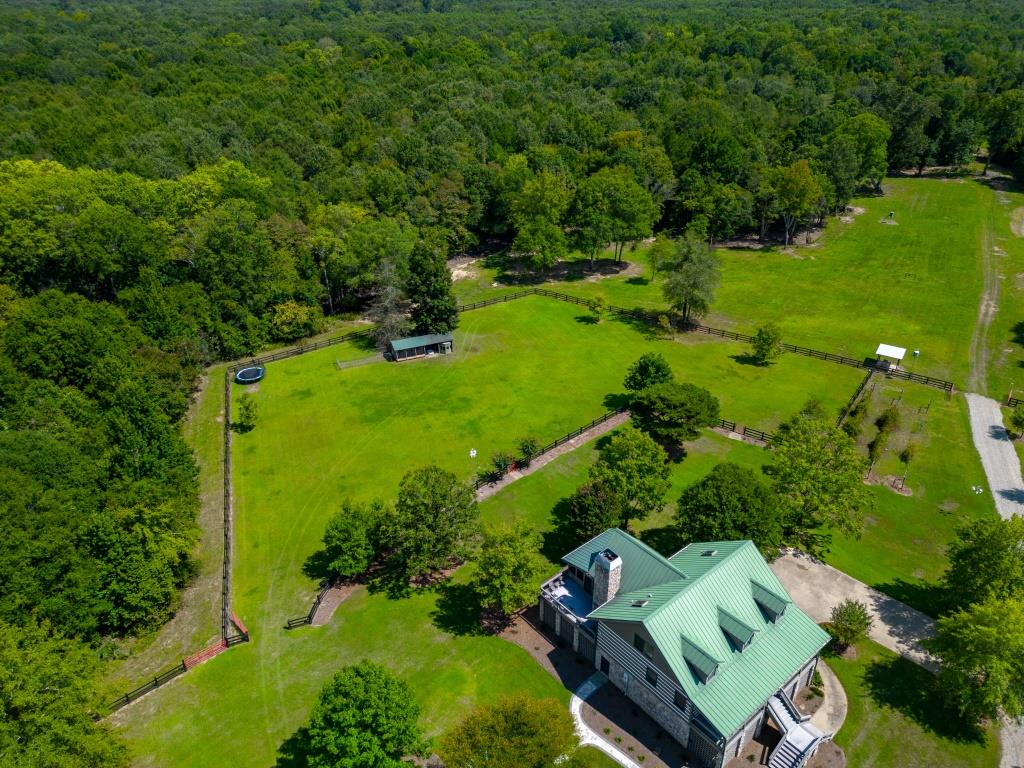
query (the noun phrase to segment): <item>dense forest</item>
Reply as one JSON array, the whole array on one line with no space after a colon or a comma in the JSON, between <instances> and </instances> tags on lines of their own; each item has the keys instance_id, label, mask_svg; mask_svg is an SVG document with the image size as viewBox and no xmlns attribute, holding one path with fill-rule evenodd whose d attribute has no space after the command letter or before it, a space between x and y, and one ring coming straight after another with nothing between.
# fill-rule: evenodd
<instances>
[{"instance_id":1,"label":"dense forest","mask_svg":"<svg viewBox=\"0 0 1024 768\"><path fill-rule=\"evenodd\" d=\"M59 658L68 676L92 675L91 658L113 638L154 629L173 612L178 591L191 575L197 501L196 467L178 428L203 365L315 333L329 314L367 309L382 296L399 297L428 261L481 248L509 253L540 272L574 249L590 256L662 230L716 241L743 234L782 239L840 209L858 191L878 191L885 173L970 162L977 153L1024 174L1024 9L1016 2L758 2L649 0L627 8L612 2L405 0L25 2L0 7L0 612L0 655L21 659L27 648ZM66 765L116 765L116 748L91 738L66 738L91 728L88 691L79 685L45 708L65 729L40 728L31 700L1 695L0 763L46 764L39 755L67 753Z\"/></svg>"}]
</instances>

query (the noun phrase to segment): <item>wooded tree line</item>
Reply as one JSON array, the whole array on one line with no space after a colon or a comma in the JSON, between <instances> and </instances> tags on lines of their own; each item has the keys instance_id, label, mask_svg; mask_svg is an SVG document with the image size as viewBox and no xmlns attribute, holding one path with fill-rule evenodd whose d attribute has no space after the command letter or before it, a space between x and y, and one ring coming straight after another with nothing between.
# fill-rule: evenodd
<instances>
[{"instance_id":1,"label":"wooded tree line","mask_svg":"<svg viewBox=\"0 0 1024 768\"><path fill-rule=\"evenodd\" d=\"M92 669L74 643L37 641L38 625L88 643L153 627L168 616L189 573L197 496L196 469L178 427L202 365L315 333L328 313L369 308L387 328L443 329L456 321L443 261L479 245L506 247L540 271L575 248L593 259L609 245L618 259L627 243L660 230L687 236L665 250L666 263L694 280L666 280L673 308L698 315L713 287L707 254L695 244L747 232L785 238L840 207L860 188L876 189L887 170L965 162L986 143L994 160L1020 171L1024 131L1024 23L1017 3L903 3L899 9L850 3L643 3L624 11L615 3L412 0L149 2L130 0L116 4L36 3L0 7L0 420L0 630L13 657L30 645L68 660L68 675L88 679ZM20 698L0 718L0 755L26 765L55 750L31 726L30 710L83 714L87 686L49 697L47 680L22 663L15 668ZM119 758L90 733L68 765L116 765ZM64 725L71 734L91 728L85 715Z\"/></svg>"}]
</instances>

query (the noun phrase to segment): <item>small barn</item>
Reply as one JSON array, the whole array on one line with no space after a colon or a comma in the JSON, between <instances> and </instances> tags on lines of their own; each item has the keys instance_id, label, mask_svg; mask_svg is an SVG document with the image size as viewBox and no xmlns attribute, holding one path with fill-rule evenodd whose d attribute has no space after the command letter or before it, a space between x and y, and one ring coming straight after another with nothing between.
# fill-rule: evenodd
<instances>
[{"instance_id":1,"label":"small barn","mask_svg":"<svg viewBox=\"0 0 1024 768\"><path fill-rule=\"evenodd\" d=\"M448 354L454 351L453 335L449 334L430 334L421 336L393 340L389 342L388 349L391 359L395 362L437 354Z\"/></svg>"}]
</instances>

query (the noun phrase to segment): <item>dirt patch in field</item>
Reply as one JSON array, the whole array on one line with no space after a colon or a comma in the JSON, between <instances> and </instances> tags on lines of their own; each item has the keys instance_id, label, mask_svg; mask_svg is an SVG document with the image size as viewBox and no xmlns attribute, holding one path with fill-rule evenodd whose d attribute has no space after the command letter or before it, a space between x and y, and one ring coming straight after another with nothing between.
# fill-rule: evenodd
<instances>
[{"instance_id":1,"label":"dirt patch in field","mask_svg":"<svg viewBox=\"0 0 1024 768\"><path fill-rule=\"evenodd\" d=\"M1017 207L1011 214L1011 229L1015 236L1020 237L1024 237L1024 207Z\"/></svg>"},{"instance_id":2,"label":"dirt patch in field","mask_svg":"<svg viewBox=\"0 0 1024 768\"><path fill-rule=\"evenodd\" d=\"M473 279L479 276L479 271L473 266L480 260L476 258L470 258L468 259L456 259L449 262L449 266L453 281Z\"/></svg>"}]
</instances>

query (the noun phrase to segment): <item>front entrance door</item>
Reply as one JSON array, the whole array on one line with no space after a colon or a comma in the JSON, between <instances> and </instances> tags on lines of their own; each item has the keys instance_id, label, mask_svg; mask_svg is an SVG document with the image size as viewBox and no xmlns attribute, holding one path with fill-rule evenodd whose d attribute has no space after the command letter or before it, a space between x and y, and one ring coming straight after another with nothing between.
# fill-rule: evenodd
<instances>
[{"instance_id":1,"label":"front entrance door","mask_svg":"<svg viewBox=\"0 0 1024 768\"><path fill-rule=\"evenodd\" d=\"M608 658L602 656L600 664L600 671L607 675L610 673L610 664Z\"/></svg>"}]
</instances>

